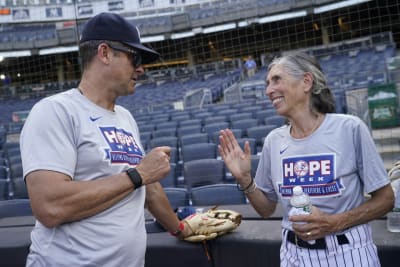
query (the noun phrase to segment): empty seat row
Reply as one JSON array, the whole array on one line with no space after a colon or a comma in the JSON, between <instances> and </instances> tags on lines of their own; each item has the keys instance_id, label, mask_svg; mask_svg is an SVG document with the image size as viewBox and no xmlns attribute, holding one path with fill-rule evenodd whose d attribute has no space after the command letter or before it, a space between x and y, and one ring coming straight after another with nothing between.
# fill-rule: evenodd
<instances>
[{"instance_id":1,"label":"empty seat row","mask_svg":"<svg viewBox=\"0 0 400 267\"><path fill-rule=\"evenodd\" d=\"M213 184L211 185L207 185L201 186L188 190L185 188L164 188L164 189L173 209L177 210L179 207L196 206L212 206L227 205L246 204L247 200L245 194L241 191L238 190L236 184Z\"/></svg>"}]
</instances>

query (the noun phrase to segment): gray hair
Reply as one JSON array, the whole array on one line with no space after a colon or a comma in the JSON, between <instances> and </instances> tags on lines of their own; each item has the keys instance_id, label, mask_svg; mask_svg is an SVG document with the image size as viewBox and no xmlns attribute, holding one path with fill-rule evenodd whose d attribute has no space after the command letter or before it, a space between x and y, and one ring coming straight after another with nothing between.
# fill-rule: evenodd
<instances>
[{"instance_id":1,"label":"gray hair","mask_svg":"<svg viewBox=\"0 0 400 267\"><path fill-rule=\"evenodd\" d=\"M278 65L282 66L287 73L292 77L297 80L302 79L305 73L311 73L313 77L313 85L311 91L311 110L313 110L322 113L335 113L335 100L333 95L330 89L328 88L326 78L316 58L305 53L295 53L276 58L269 64L268 69L268 73L272 67Z\"/></svg>"}]
</instances>

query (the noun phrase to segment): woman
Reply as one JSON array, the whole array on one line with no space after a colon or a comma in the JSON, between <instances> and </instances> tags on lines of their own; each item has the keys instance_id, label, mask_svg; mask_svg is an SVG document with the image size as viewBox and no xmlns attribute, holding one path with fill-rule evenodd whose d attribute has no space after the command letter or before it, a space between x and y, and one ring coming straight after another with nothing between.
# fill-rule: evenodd
<instances>
[{"instance_id":1,"label":"woman","mask_svg":"<svg viewBox=\"0 0 400 267\"><path fill-rule=\"evenodd\" d=\"M380 266L376 247L372 239L371 230L367 222L382 216L392 209L394 197L386 171L367 127L360 119L354 116L334 113L335 109L334 97L329 89L324 75L317 61L308 54L288 54L272 61L268 68L266 93L278 114L286 117L289 123L274 130L266 137L255 178L251 177L250 166L251 151L247 143L243 152L229 128L221 131L219 151L230 172L235 176L239 189L244 191L252 205L263 218L267 218L275 211L277 201L281 202L285 212L282 222L281 266ZM304 191L310 195L313 206L311 215L288 216L293 186L301 185ZM371 196L367 201L364 197L365 192ZM306 242L313 240L317 242Z\"/></svg>"}]
</instances>

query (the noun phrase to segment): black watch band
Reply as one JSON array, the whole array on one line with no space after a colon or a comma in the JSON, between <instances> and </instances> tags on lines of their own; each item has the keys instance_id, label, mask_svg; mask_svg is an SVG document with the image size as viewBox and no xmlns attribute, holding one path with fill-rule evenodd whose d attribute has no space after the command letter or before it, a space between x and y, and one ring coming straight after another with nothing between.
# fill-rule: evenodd
<instances>
[{"instance_id":1,"label":"black watch band","mask_svg":"<svg viewBox=\"0 0 400 267\"><path fill-rule=\"evenodd\" d=\"M135 187L135 189L137 189L142 186L142 178L139 173L136 169L137 168L129 168L126 172L128 176L132 182Z\"/></svg>"}]
</instances>

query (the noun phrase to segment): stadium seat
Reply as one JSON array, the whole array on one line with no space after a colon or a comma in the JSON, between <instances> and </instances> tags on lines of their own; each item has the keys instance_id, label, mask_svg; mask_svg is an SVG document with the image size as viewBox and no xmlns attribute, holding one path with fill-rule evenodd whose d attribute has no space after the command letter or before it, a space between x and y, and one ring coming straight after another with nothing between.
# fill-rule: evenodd
<instances>
[{"instance_id":1,"label":"stadium seat","mask_svg":"<svg viewBox=\"0 0 400 267\"><path fill-rule=\"evenodd\" d=\"M231 123L232 125L232 122L242 120L251 119L253 118L253 114L250 112L245 112L241 113L232 114L229 116L229 120Z\"/></svg>"},{"instance_id":2,"label":"stadium seat","mask_svg":"<svg viewBox=\"0 0 400 267\"><path fill-rule=\"evenodd\" d=\"M217 122L219 123L215 123L205 124L203 128L205 133L207 133L210 139L213 137L213 133L220 130L224 129L229 128L229 123L227 122Z\"/></svg>"},{"instance_id":3,"label":"stadium seat","mask_svg":"<svg viewBox=\"0 0 400 267\"><path fill-rule=\"evenodd\" d=\"M206 185L192 188L191 193L192 206L212 206L225 205L246 204L246 197L243 192L238 190L236 184L214 184L210 185Z\"/></svg>"},{"instance_id":4,"label":"stadium seat","mask_svg":"<svg viewBox=\"0 0 400 267\"><path fill-rule=\"evenodd\" d=\"M231 123L231 128L236 129L241 129L243 132L243 136L247 136L247 129L251 127L254 127L258 125L258 120L256 119L241 119L243 120L233 121Z\"/></svg>"},{"instance_id":5,"label":"stadium seat","mask_svg":"<svg viewBox=\"0 0 400 267\"><path fill-rule=\"evenodd\" d=\"M216 159L217 157L216 144L212 143L196 143L198 144L183 145L181 148L182 159L183 163L185 163L193 160L204 159Z\"/></svg>"},{"instance_id":6,"label":"stadium seat","mask_svg":"<svg viewBox=\"0 0 400 267\"><path fill-rule=\"evenodd\" d=\"M156 137L150 140L149 144L149 148L151 149L160 146L167 146L178 149L178 138L174 136L166 136L164 137Z\"/></svg>"},{"instance_id":7,"label":"stadium seat","mask_svg":"<svg viewBox=\"0 0 400 267\"><path fill-rule=\"evenodd\" d=\"M140 132L140 133L147 132L151 132L155 130L155 125L151 123L146 122L146 124L142 124L138 125Z\"/></svg>"},{"instance_id":8,"label":"stadium seat","mask_svg":"<svg viewBox=\"0 0 400 267\"><path fill-rule=\"evenodd\" d=\"M265 118L275 115L276 115L276 111L273 109L266 109L262 110L258 110L255 115L255 118L258 119L259 125L265 124Z\"/></svg>"},{"instance_id":9,"label":"stadium seat","mask_svg":"<svg viewBox=\"0 0 400 267\"><path fill-rule=\"evenodd\" d=\"M8 199L9 191L9 180L5 180L1 179L0 182L0 203L4 200Z\"/></svg>"},{"instance_id":10,"label":"stadium seat","mask_svg":"<svg viewBox=\"0 0 400 267\"><path fill-rule=\"evenodd\" d=\"M255 114L259 111L262 110L262 106L256 105L249 105L251 106L243 107L240 109L240 113L251 113L253 118L255 118Z\"/></svg>"},{"instance_id":11,"label":"stadium seat","mask_svg":"<svg viewBox=\"0 0 400 267\"><path fill-rule=\"evenodd\" d=\"M18 177L22 177L23 175L23 173L22 162L13 162L15 163L10 163L9 167L10 169L10 178L12 179Z\"/></svg>"},{"instance_id":12,"label":"stadium seat","mask_svg":"<svg viewBox=\"0 0 400 267\"><path fill-rule=\"evenodd\" d=\"M198 125L183 126L178 128L177 131L177 136L180 137L185 136L183 135L195 134L202 133L202 128L201 124L196 124Z\"/></svg>"},{"instance_id":13,"label":"stadium seat","mask_svg":"<svg viewBox=\"0 0 400 267\"><path fill-rule=\"evenodd\" d=\"M184 162L183 168L183 173L185 184L190 191L194 187L211 184L223 183L225 176L225 166L223 161L218 159L201 159L197 160L193 160L188 162Z\"/></svg>"},{"instance_id":14,"label":"stadium seat","mask_svg":"<svg viewBox=\"0 0 400 267\"><path fill-rule=\"evenodd\" d=\"M9 167L7 165L7 161L5 159L1 159L0 161L4 161L2 162L4 163L0 164L0 180L8 180L10 178Z\"/></svg>"},{"instance_id":15,"label":"stadium seat","mask_svg":"<svg viewBox=\"0 0 400 267\"><path fill-rule=\"evenodd\" d=\"M207 125L215 123L226 122L230 121L229 120L227 116L225 115L217 115L215 116L211 116L204 119L204 124Z\"/></svg>"},{"instance_id":16,"label":"stadium seat","mask_svg":"<svg viewBox=\"0 0 400 267\"><path fill-rule=\"evenodd\" d=\"M192 144L204 143L208 143L209 139L208 134L204 133L197 133L193 134L190 134L182 136L178 139L180 140L179 142L181 147L184 146Z\"/></svg>"},{"instance_id":17,"label":"stadium seat","mask_svg":"<svg viewBox=\"0 0 400 267\"><path fill-rule=\"evenodd\" d=\"M166 129L156 130L152 132L152 138L168 137L176 137L176 128L168 128L170 129Z\"/></svg>"},{"instance_id":18,"label":"stadium seat","mask_svg":"<svg viewBox=\"0 0 400 267\"><path fill-rule=\"evenodd\" d=\"M279 127L285 124L286 122L286 118L282 116L278 115L272 115L274 116L270 116L264 119L265 125L276 125L274 126Z\"/></svg>"},{"instance_id":19,"label":"stadium seat","mask_svg":"<svg viewBox=\"0 0 400 267\"><path fill-rule=\"evenodd\" d=\"M160 180L161 185L164 187L175 187L176 185L176 164L174 163L170 163L170 171L168 175L164 178Z\"/></svg>"},{"instance_id":20,"label":"stadium seat","mask_svg":"<svg viewBox=\"0 0 400 267\"><path fill-rule=\"evenodd\" d=\"M248 138L241 138L237 139L238 144L239 144L243 151L244 149L244 145L246 141L248 141L250 146L251 152L253 154L257 154L256 139L254 138L250 138L246 137Z\"/></svg>"},{"instance_id":21,"label":"stadium seat","mask_svg":"<svg viewBox=\"0 0 400 267\"><path fill-rule=\"evenodd\" d=\"M230 129L235 137L238 138L242 138L243 136L243 130L241 129ZM212 136L212 142L217 143L215 144L219 144L219 140L220 130L216 131L215 131Z\"/></svg>"},{"instance_id":22,"label":"stadium seat","mask_svg":"<svg viewBox=\"0 0 400 267\"><path fill-rule=\"evenodd\" d=\"M256 142L257 152L260 152L263 146L264 140L271 130L275 129L277 127L274 125L258 125L260 126L251 127L247 129L247 134L248 138L254 138Z\"/></svg>"},{"instance_id":23,"label":"stadium seat","mask_svg":"<svg viewBox=\"0 0 400 267\"><path fill-rule=\"evenodd\" d=\"M178 125L178 122L176 121L170 121L166 122L160 123L156 125L156 129L157 131L161 130L170 129L175 129L175 131Z\"/></svg>"},{"instance_id":24,"label":"stadium seat","mask_svg":"<svg viewBox=\"0 0 400 267\"><path fill-rule=\"evenodd\" d=\"M21 154L17 154L7 158L8 164L10 166L15 164L22 163L22 161Z\"/></svg>"},{"instance_id":25,"label":"stadium seat","mask_svg":"<svg viewBox=\"0 0 400 267\"><path fill-rule=\"evenodd\" d=\"M179 128L181 128L189 126L197 126L197 125L201 126L202 124L202 120L200 119L190 119L186 120L183 120L179 122Z\"/></svg>"},{"instance_id":26,"label":"stadium seat","mask_svg":"<svg viewBox=\"0 0 400 267\"><path fill-rule=\"evenodd\" d=\"M13 199L27 199L29 198L27 188L23 177L22 176L20 177L15 177L11 180L12 196Z\"/></svg>"},{"instance_id":27,"label":"stadium seat","mask_svg":"<svg viewBox=\"0 0 400 267\"><path fill-rule=\"evenodd\" d=\"M0 201L0 218L12 217L27 216L32 216L32 211L29 199L12 199L8 200Z\"/></svg>"},{"instance_id":28,"label":"stadium seat","mask_svg":"<svg viewBox=\"0 0 400 267\"><path fill-rule=\"evenodd\" d=\"M179 207L183 207L188 206L190 205L189 194L188 190L186 188L182 188L166 187L164 190L167 196L172 208L175 210Z\"/></svg>"}]
</instances>

